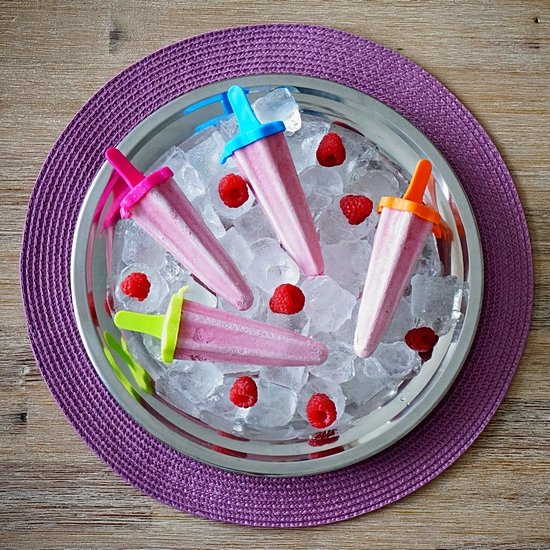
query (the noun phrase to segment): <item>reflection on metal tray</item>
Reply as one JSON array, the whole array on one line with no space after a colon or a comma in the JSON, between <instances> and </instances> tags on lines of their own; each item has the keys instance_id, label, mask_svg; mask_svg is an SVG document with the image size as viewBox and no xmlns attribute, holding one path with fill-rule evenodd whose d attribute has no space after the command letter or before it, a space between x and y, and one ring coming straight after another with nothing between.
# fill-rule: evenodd
<instances>
[{"instance_id":1,"label":"reflection on metal tray","mask_svg":"<svg viewBox=\"0 0 550 550\"><path fill-rule=\"evenodd\" d=\"M480 242L471 208L459 182L442 156L427 138L397 113L378 101L358 91L324 80L292 75L259 75L212 84L184 95L164 106L139 124L118 146L141 169L146 170L166 151L224 114L221 103L214 98L234 83L248 88L251 95L263 93L277 86L289 87L304 112L347 124L375 143L382 153L410 174L420 157L428 158L433 163L433 173L437 183L437 207L454 234L446 263L446 271L468 284L469 294L461 326L443 337L430 361L388 402L357 421L347 431L339 433L338 442L323 446L321 453L312 454L312 448L303 440L278 441L270 440L239 441L174 408L155 393L154 384L146 372L119 343L120 333L103 307L108 271L106 259L106 234L101 232L99 221L104 218L109 199L105 193L111 172L110 166L103 165L91 185L80 214L74 238L72 262L72 284L74 308L82 339L96 371L121 406L145 429L174 448L191 457L224 468L252 474L273 475L306 475L337 469L371 456L398 440L416 426L436 406L456 377L466 357L475 334L481 303L483 278Z\"/></svg>"}]
</instances>

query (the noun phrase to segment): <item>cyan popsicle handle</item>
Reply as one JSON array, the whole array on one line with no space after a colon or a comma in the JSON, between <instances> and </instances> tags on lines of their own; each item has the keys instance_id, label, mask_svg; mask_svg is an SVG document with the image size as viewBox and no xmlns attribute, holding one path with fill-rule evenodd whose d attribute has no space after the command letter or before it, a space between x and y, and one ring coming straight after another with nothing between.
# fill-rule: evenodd
<instances>
[{"instance_id":1,"label":"cyan popsicle handle","mask_svg":"<svg viewBox=\"0 0 550 550\"><path fill-rule=\"evenodd\" d=\"M261 124L257 118L249 102L245 91L239 86L233 85L235 86L230 87L227 93L228 99L235 114L241 133L242 133L257 129Z\"/></svg>"}]
</instances>

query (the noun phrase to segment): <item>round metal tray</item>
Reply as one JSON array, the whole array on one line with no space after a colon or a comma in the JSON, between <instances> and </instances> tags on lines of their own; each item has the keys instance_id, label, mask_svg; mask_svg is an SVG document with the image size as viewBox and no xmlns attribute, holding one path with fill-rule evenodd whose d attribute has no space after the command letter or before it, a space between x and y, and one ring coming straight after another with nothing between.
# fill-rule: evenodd
<instances>
[{"instance_id":1,"label":"round metal tray","mask_svg":"<svg viewBox=\"0 0 550 550\"><path fill-rule=\"evenodd\" d=\"M289 86L302 110L310 114L319 114L351 126L376 143L382 153L410 173L420 158L427 158L433 163L433 173L437 183L437 207L453 233L447 272L468 284L469 291L462 324L441 339L431 360L425 363L419 373L406 384L392 400L354 423L346 432L340 432L336 443L322 447L322 453L312 454L313 449L304 441L239 441L168 405L154 392L148 393L132 382L133 378L126 364L121 361L117 366L132 385L131 391L121 383L105 353L104 331L120 335L103 306L107 279L106 243L109 233L99 231L108 203L102 200L111 172L111 167L104 163L91 184L78 219L73 245L71 276L73 304L80 333L89 356L98 374L116 400L138 423L159 439L188 456L222 468L253 474L290 476L311 474L338 469L373 455L401 438L418 424L437 404L451 385L465 360L475 334L481 306L483 272L480 240L471 208L459 182L441 154L424 135L397 113L378 101L356 90L324 80L293 75L258 75L223 81L195 90L172 101L141 122L118 146L144 172L169 148L180 143L193 134L197 126L222 114L219 101L194 110L188 108L227 90L234 83L251 89L252 94L277 86Z\"/></svg>"}]
</instances>

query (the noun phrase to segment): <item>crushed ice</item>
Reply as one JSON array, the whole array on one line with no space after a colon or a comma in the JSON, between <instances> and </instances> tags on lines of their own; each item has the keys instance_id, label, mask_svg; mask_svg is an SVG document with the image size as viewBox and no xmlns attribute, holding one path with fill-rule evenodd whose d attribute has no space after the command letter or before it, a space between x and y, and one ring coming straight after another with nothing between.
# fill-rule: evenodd
<instances>
[{"instance_id":1,"label":"crushed ice","mask_svg":"<svg viewBox=\"0 0 550 550\"><path fill-rule=\"evenodd\" d=\"M407 330L417 326L430 326L441 335L450 331L459 320L463 289L454 277L443 277L434 238L430 236L417 263L409 289L398 305L395 316L375 354L366 360L355 356L352 345L357 309L370 257L377 218L376 210L360 225L352 227L341 213L338 200L345 194L365 194L376 205L382 195L400 195L408 180L399 167L382 155L372 142L350 129L317 117L301 114L293 97L287 89L279 88L257 100L253 107L261 121L282 119L285 123L288 143L319 233L326 267L326 275L312 279L304 279L295 263L278 244L274 233L252 193L246 203L235 209L228 208L220 201L217 189L219 180L225 174L238 171L231 159L223 167L218 163L223 147L238 131L232 115L169 150L149 171L166 164L174 171L174 178L247 279L254 293L254 303L248 311L239 312L230 304L214 295L131 220L119 220L114 233L110 285L114 290L115 308L151 313L163 313L172 294L185 284L191 286L185 297L214 307L291 329L324 342L331 351L328 360L322 365L312 367L278 368L175 361L171 366L160 362L160 344L154 337L131 334L128 343L130 351L146 365L156 380L156 391L174 406L201 419L217 429L248 437L272 437L283 440L307 436L315 431L306 421L305 406L312 393L326 393L335 403L338 415L333 427L340 427L373 411L395 395L401 383L413 375L420 365L419 356L403 343ZM306 297L304 311L294 315L279 315L269 311L268 302L275 287L283 283L299 284ZM315 154L318 144L327 131L335 131L343 138L347 154L344 165L325 169L317 164ZM244 374L255 377L260 397L251 409L239 409L228 400L229 391L236 377ZM120 292L120 282L132 271L146 272L152 284L150 295L142 303Z\"/></svg>"}]
</instances>

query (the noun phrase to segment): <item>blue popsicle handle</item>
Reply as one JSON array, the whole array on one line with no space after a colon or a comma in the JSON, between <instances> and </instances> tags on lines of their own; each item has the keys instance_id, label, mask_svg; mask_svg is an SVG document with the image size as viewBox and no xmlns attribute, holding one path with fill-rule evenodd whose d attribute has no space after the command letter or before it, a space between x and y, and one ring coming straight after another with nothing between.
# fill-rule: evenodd
<instances>
[{"instance_id":1,"label":"blue popsicle handle","mask_svg":"<svg viewBox=\"0 0 550 550\"><path fill-rule=\"evenodd\" d=\"M227 96L232 109L235 114L239 127L240 133L234 138L226 144L220 161L222 165L235 151L263 138L268 136L285 130L285 124L281 121L275 121L262 124L258 120L249 102L245 92L240 86L233 86L227 91Z\"/></svg>"}]
</instances>

